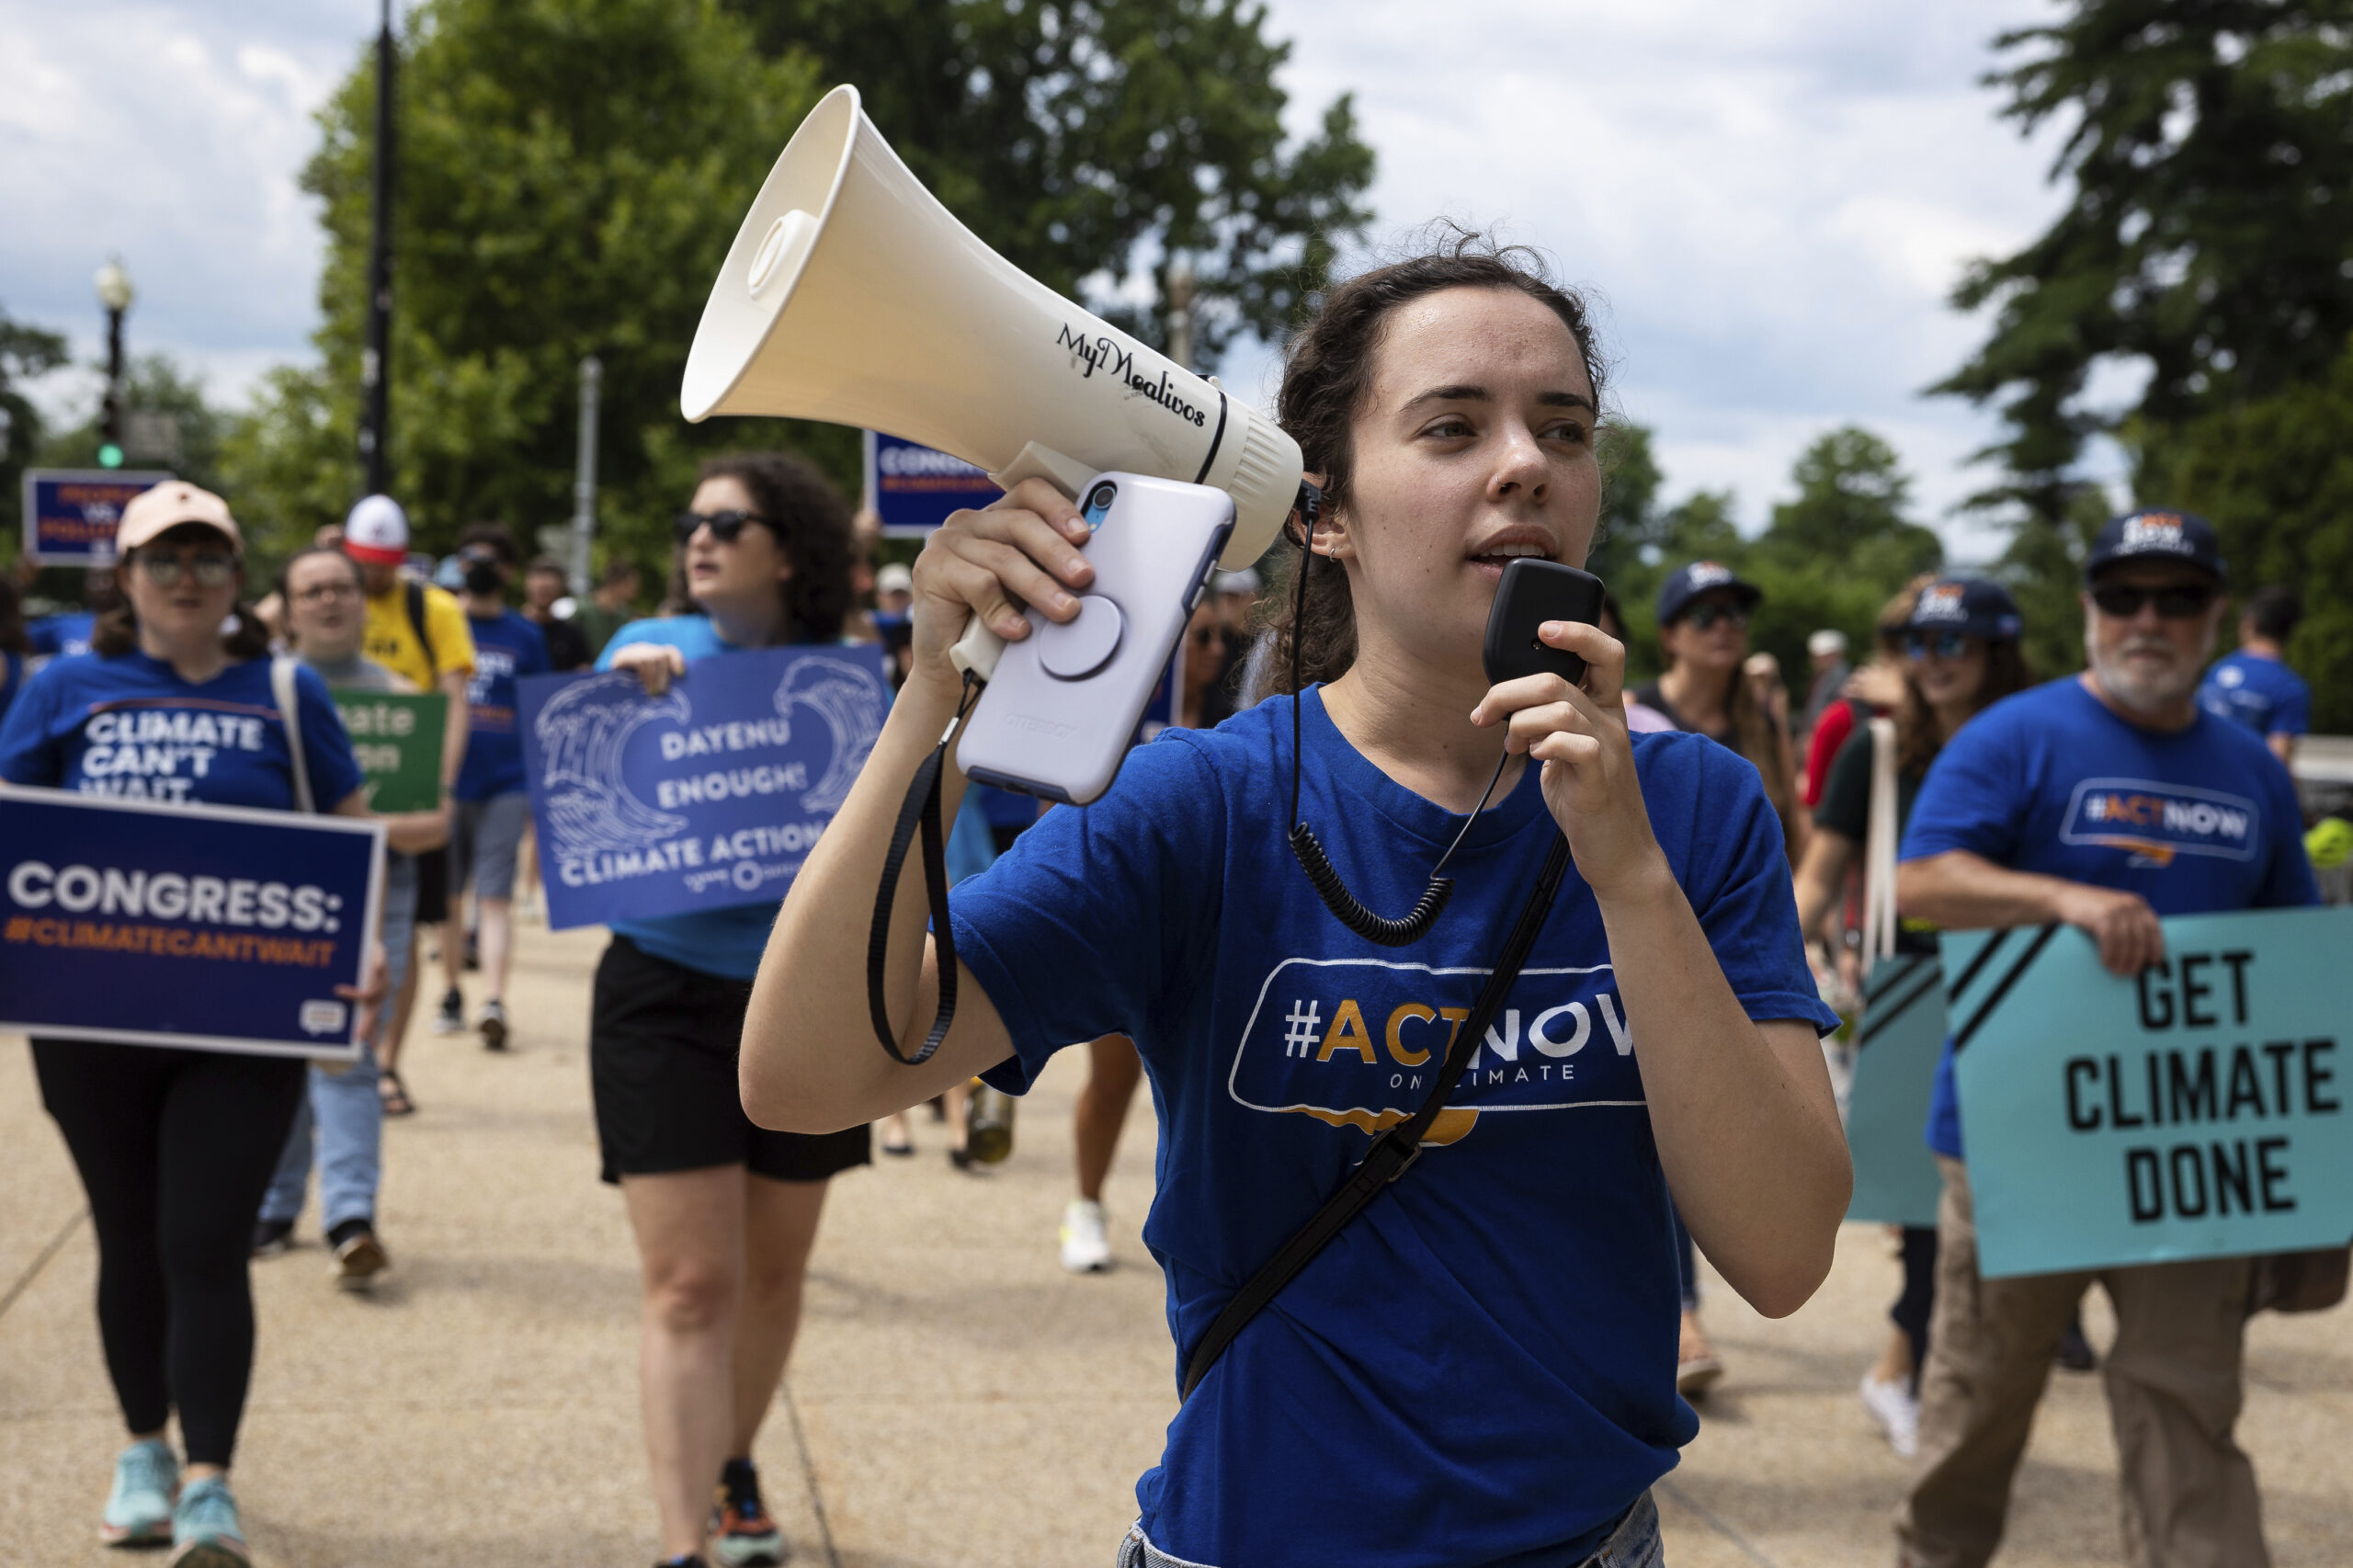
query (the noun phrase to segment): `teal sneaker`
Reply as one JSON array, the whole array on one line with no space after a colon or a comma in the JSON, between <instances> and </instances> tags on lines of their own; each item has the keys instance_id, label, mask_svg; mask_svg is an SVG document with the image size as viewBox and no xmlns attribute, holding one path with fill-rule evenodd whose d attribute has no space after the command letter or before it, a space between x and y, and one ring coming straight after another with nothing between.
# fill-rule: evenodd
<instances>
[{"instance_id":1,"label":"teal sneaker","mask_svg":"<svg viewBox=\"0 0 2353 1568\"><path fill-rule=\"evenodd\" d=\"M246 1568L251 1561L242 1533L236 1505L224 1478L216 1475L190 1483L182 1490L173 1519L173 1543L175 1551L170 1568Z\"/></svg>"},{"instance_id":2,"label":"teal sneaker","mask_svg":"<svg viewBox=\"0 0 2353 1568\"><path fill-rule=\"evenodd\" d=\"M164 1544L171 1539L175 1499L179 1484L178 1461L167 1443L151 1439L134 1443L118 1457L111 1491L102 1517L101 1538L108 1546L135 1547Z\"/></svg>"}]
</instances>

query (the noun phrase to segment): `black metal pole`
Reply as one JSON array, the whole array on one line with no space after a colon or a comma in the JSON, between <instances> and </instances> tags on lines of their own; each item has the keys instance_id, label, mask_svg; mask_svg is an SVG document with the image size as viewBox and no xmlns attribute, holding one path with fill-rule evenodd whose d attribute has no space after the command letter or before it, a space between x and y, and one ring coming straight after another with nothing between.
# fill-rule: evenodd
<instances>
[{"instance_id":1,"label":"black metal pole","mask_svg":"<svg viewBox=\"0 0 2353 1568\"><path fill-rule=\"evenodd\" d=\"M108 355L107 384L103 405L102 432L105 443L119 450L124 433L123 404L123 310L109 306L108 311Z\"/></svg>"},{"instance_id":2,"label":"black metal pole","mask_svg":"<svg viewBox=\"0 0 2353 1568\"><path fill-rule=\"evenodd\" d=\"M381 30L377 45L377 65L372 230L369 270L369 310L362 362L363 403L358 440L367 494L385 493L389 438L389 325L392 302L392 256L391 235L394 156L393 135L393 98L395 48L392 18L392 0L382 0Z\"/></svg>"}]
</instances>

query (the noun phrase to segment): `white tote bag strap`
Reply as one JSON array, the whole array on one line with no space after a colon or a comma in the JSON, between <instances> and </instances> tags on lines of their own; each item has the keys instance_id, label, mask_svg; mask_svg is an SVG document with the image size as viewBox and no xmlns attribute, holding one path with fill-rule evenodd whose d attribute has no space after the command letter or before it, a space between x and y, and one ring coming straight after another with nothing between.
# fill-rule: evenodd
<instances>
[{"instance_id":1,"label":"white tote bag strap","mask_svg":"<svg viewBox=\"0 0 2353 1568\"><path fill-rule=\"evenodd\" d=\"M299 701L296 676L297 660L288 656L276 656L272 661L270 675L272 689L288 738L296 810L308 814L316 811L309 777L299 713Z\"/></svg>"},{"instance_id":2,"label":"white tote bag strap","mask_svg":"<svg viewBox=\"0 0 2353 1568\"><path fill-rule=\"evenodd\" d=\"M1865 975L1878 959L1893 955L1895 946L1896 920L1894 891L1898 832L1896 727L1892 719L1873 718L1869 724L1872 764L1866 844L1862 962Z\"/></svg>"}]
</instances>

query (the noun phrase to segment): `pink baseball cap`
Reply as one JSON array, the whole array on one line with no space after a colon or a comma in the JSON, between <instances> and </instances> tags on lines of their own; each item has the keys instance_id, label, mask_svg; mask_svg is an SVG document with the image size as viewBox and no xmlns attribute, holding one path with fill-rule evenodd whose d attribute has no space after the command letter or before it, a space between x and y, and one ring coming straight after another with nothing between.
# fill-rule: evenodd
<instances>
[{"instance_id":1,"label":"pink baseball cap","mask_svg":"<svg viewBox=\"0 0 2353 1568\"><path fill-rule=\"evenodd\" d=\"M117 527L115 547L118 556L125 556L180 524L200 524L224 534L233 549L242 553L242 535L223 498L183 480L164 482L136 495L124 508Z\"/></svg>"}]
</instances>

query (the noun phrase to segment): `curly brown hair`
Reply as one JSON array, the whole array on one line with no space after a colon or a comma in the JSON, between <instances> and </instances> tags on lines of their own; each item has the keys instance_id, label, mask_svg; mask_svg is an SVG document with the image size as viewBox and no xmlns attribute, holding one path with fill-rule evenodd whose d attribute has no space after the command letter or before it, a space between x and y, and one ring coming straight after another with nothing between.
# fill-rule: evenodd
<instances>
[{"instance_id":1,"label":"curly brown hair","mask_svg":"<svg viewBox=\"0 0 2353 1568\"><path fill-rule=\"evenodd\" d=\"M792 574L779 585L787 623L786 641L831 642L837 639L855 602L851 575L853 551L849 506L839 491L814 467L800 458L779 453L745 453L712 458L700 467L699 483L717 478L734 478L750 494L758 516L767 520L791 562ZM675 546L668 603L673 611L690 612L693 608L684 573L685 546Z\"/></svg>"},{"instance_id":2,"label":"curly brown hair","mask_svg":"<svg viewBox=\"0 0 2353 1568\"><path fill-rule=\"evenodd\" d=\"M1388 320L1397 309L1427 295L1456 288L1515 290L1547 306L1568 326L1598 407L1606 377L1585 298L1552 280L1537 254L1523 246L1499 246L1480 234L1451 227L1430 251L1367 271L1330 289L1288 343L1278 409L1279 424L1299 442L1307 472L1320 474L1325 512L1346 510L1351 497L1353 424L1368 393ZM1291 660L1296 643L1302 685L1336 678L1352 665L1357 646L1351 596L1344 571L1309 571L1302 607L1295 577L1264 597L1261 619L1276 635L1268 690L1292 691ZM1295 517L1286 535L1305 546ZM1290 570L1304 571L1304 551Z\"/></svg>"}]
</instances>

